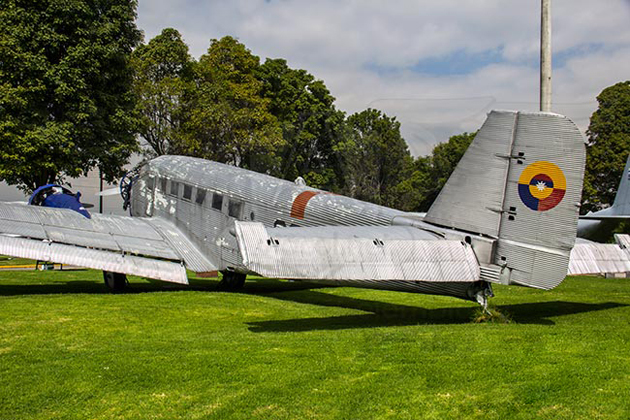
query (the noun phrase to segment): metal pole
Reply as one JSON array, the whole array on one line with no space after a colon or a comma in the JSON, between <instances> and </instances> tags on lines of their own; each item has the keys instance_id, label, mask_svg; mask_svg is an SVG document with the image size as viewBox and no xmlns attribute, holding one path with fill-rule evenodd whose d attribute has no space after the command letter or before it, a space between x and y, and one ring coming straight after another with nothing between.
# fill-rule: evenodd
<instances>
[{"instance_id":1,"label":"metal pole","mask_svg":"<svg viewBox=\"0 0 630 420\"><path fill-rule=\"evenodd\" d=\"M552 89L551 85L552 69L551 33L551 0L541 0L541 26L540 69L540 111L547 112L551 112L551 95Z\"/></svg>"}]
</instances>

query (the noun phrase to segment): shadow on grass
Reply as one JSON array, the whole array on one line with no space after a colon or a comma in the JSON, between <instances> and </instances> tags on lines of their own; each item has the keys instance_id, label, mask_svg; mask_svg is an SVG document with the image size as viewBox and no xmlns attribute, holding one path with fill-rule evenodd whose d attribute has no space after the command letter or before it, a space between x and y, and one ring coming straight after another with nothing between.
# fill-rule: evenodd
<instances>
[{"instance_id":1,"label":"shadow on grass","mask_svg":"<svg viewBox=\"0 0 630 420\"><path fill-rule=\"evenodd\" d=\"M248 323L251 332L293 332L317 330L332 330L358 328L368 328L392 326L454 324L465 324L470 323L477 309L475 303L468 307L455 307L428 309L412 306L366 300L334 295L309 290L272 296L277 299L316 305L361 310L369 313L317 318L307 318L273 321L262 321ZM604 310L627 306L626 304L611 302L594 304L562 301L538 302L500 306L496 308L503 313L508 314L514 323L527 324L552 325L556 324L549 318L560 316Z\"/></svg>"},{"instance_id":2,"label":"shadow on grass","mask_svg":"<svg viewBox=\"0 0 630 420\"><path fill-rule=\"evenodd\" d=\"M69 280L53 279L44 284L0 284L0 296L40 295L53 294L113 294L101 280ZM189 278L189 285L183 285L144 278L142 282L132 281L122 294L150 293L182 291L225 292L219 288L219 278ZM292 282L269 279L253 279L247 281L243 289L235 291L235 293L258 294L276 293L310 289L325 288L330 287L302 282Z\"/></svg>"},{"instance_id":3,"label":"shadow on grass","mask_svg":"<svg viewBox=\"0 0 630 420\"><path fill-rule=\"evenodd\" d=\"M321 306L360 310L367 313L319 318L306 318L272 321L264 321L248 323L251 332L282 332L320 330L327 330L432 324L470 324L478 306L470 301L469 306L428 309L421 307L375 301L323 293L316 290L331 287L303 282L292 282L269 279L254 278L248 281L237 293L264 295L274 299ZM622 303L610 302L593 304L589 303L558 301L538 302L497 306L497 310L509 316L514 323L527 324L553 325L552 317L598 311L628 306ZM53 294L112 294L102 282L95 280L74 280L64 281L56 279L44 284L0 284L0 296L40 295ZM146 279L146 282L132 282L124 293L126 294L186 291L219 292L219 280L215 278L208 279L190 278L190 285L182 285Z\"/></svg>"}]
</instances>

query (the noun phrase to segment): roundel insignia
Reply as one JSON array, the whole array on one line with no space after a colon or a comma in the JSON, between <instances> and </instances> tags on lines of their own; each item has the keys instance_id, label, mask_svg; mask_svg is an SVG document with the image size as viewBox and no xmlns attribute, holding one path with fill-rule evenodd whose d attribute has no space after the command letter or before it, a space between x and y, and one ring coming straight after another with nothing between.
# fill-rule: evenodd
<instances>
[{"instance_id":1,"label":"roundel insignia","mask_svg":"<svg viewBox=\"0 0 630 420\"><path fill-rule=\"evenodd\" d=\"M562 200L565 194L566 188L566 179L561 169L556 165L550 162L544 161L538 161L529 165L525 168L520 176L518 183L518 190L521 201L529 208L535 211L546 211L551 209L558 205Z\"/></svg>"}]
</instances>

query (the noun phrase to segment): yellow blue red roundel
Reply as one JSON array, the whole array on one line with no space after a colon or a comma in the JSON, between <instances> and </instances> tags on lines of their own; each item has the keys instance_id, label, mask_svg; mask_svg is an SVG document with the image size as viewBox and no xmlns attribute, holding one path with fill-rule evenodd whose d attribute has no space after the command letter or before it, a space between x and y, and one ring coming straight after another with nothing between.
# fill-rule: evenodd
<instances>
[{"instance_id":1,"label":"yellow blue red roundel","mask_svg":"<svg viewBox=\"0 0 630 420\"><path fill-rule=\"evenodd\" d=\"M565 195L566 187L566 179L561 169L556 165L550 162L544 161L538 161L531 164L524 169L519 179L518 186L519 195L523 203L529 208L536 211L544 211L552 209L560 203Z\"/></svg>"}]
</instances>

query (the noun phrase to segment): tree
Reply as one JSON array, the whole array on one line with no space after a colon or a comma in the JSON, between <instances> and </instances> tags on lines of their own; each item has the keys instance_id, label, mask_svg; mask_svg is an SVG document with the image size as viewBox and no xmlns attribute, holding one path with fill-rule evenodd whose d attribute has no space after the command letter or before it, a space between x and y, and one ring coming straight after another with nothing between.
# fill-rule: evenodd
<instances>
[{"instance_id":1,"label":"tree","mask_svg":"<svg viewBox=\"0 0 630 420\"><path fill-rule=\"evenodd\" d=\"M355 198L387 206L395 205L397 199L396 194L396 187L403 180L412 161L405 141L400 134L400 123L375 109L369 109L352 115L346 120L347 132L345 140L337 145L336 149L342 159L343 175L343 193Z\"/></svg>"},{"instance_id":2,"label":"tree","mask_svg":"<svg viewBox=\"0 0 630 420\"><path fill-rule=\"evenodd\" d=\"M414 177L421 184L417 185L418 190L423 191L423 198L420 202L417 208L418 211L427 211L436 198L473 140L477 133L466 133L451 136L447 142L436 145L429 157L418 159L415 166L415 170L421 172Z\"/></svg>"},{"instance_id":3,"label":"tree","mask_svg":"<svg viewBox=\"0 0 630 420\"><path fill-rule=\"evenodd\" d=\"M630 151L630 81L618 83L603 90L597 98L599 105L598 109L593 113L587 133L588 137L582 211L596 211L612 204L624 169L626 160Z\"/></svg>"},{"instance_id":4,"label":"tree","mask_svg":"<svg viewBox=\"0 0 630 420\"><path fill-rule=\"evenodd\" d=\"M5 0L0 11L0 178L28 192L45 183L61 181L65 176L76 177L98 165L107 181L112 181L121 175L122 166L137 147L135 135L134 97L131 90L132 74L128 64L130 52L141 41L141 34L135 26L136 2L132 0L76 1L55 0L28 2L16 0Z\"/></svg>"},{"instance_id":5,"label":"tree","mask_svg":"<svg viewBox=\"0 0 630 420\"><path fill-rule=\"evenodd\" d=\"M334 104L335 99L321 80L317 80L305 70L290 69L284 59L268 59L258 68L257 77L262 83L262 96L270 100L269 109L279 122L285 144L278 152L282 159L276 175L282 178L292 180L302 175L309 185L330 190L336 188L337 162L333 149L340 138L343 125L344 116L343 112L336 110Z\"/></svg>"},{"instance_id":6,"label":"tree","mask_svg":"<svg viewBox=\"0 0 630 420\"><path fill-rule=\"evenodd\" d=\"M184 97L187 89L193 89L193 65L195 64L188 51L188 47L177 30L171 28L167 28L145 45L141 45L133 52L131 62L134 72L134 90L138 99L137 110L141 120L140 133L151 148L152 155L177 154L182 150L182 128L185 111Z\"/></svg>"},{"instance_id":7,"label":"tree","mask_svg":"<svg viewBox=\"0 0 630 420\"><path fill-rule=\"evenodd\" d=\"M219 40L213 39L207 53L201 57L197 68L196 79L197 87L190 97L190 113L186 128L186 153L197 156L262 172L270 173L276 170L279 164L278 149L283 145L283 141L280 128L276 119L268 110L269 100L261 96L262 83L254 76L260 61L244 45L231 37L227 36Z\"/></svg>"}]
</instances>

